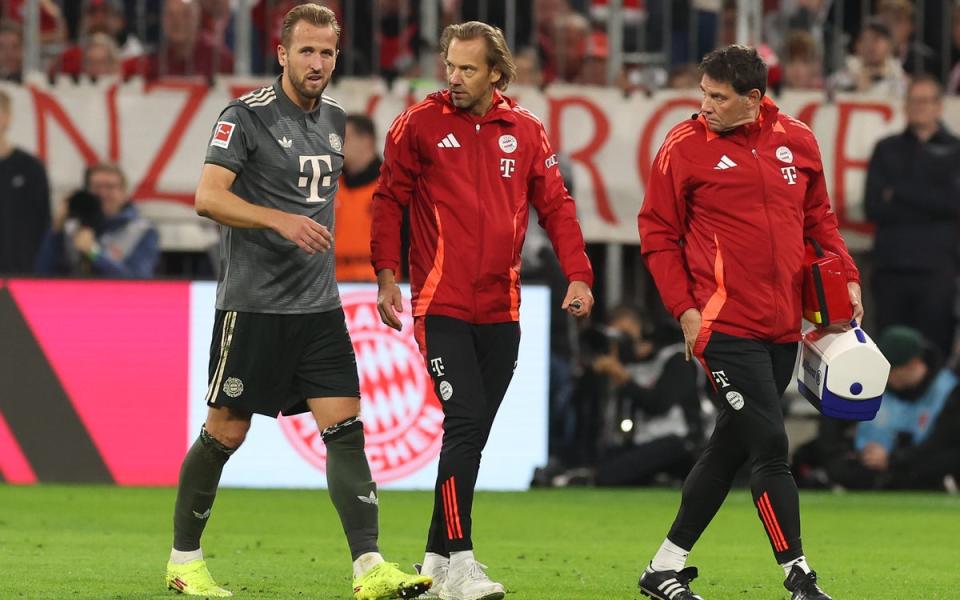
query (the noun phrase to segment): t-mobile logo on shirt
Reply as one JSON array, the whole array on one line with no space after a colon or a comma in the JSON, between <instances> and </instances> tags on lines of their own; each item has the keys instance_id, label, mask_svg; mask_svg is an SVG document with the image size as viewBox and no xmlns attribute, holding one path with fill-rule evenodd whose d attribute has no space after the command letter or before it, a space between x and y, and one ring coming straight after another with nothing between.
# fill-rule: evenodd
<instances>
[{"instance_id":1,"label":"t-mobile logo on shirt","mask_svg":"<svg viewBox=\"0 0 960 600\"><path fill-rule=\"evenodd\" d=\"M789 166L787 167L782 167L781 170L784 178L788 183L788 185L796 185L797 175L796 166Z\"/></svg>"},{"instance_id":2,"label":"t-mobile logo on shirt","mask_svg":"<svg viewBox=\"0 0 960 600\"><path fill-rule=\"evenodd\" d=\"M515 171L515 167L516 159L500 158L500 170L503 178L511 178L512 173Z\"/></svg>"}]
</instances>

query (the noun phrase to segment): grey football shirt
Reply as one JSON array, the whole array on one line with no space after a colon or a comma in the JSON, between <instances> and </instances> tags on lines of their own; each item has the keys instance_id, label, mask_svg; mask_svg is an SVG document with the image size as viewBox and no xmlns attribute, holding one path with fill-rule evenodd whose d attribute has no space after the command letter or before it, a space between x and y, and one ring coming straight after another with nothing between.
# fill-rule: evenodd
<instances>
[{"instance_id":1,"label":"grey football shirt","mask_svg":"<svg viewBox=\"0 0 960 600\"><path fill-rule=\"evenodd\" d=\"M238 174L230 190L250 203L306 216L334 231L334 200L343 163L342 148L346 114L336 101L324 95L313 112L305 112L284 94L279 77L274 84L257 90L231 102L219 116L208 145L205 162L222 166ZM269 229L247 229L221 226L221 262L217 293L217 309L271 313L306 313L332 310L341 306L336 283L333 249L321 254L309 255L296 245Z\"/></svg>"}]
</instances>

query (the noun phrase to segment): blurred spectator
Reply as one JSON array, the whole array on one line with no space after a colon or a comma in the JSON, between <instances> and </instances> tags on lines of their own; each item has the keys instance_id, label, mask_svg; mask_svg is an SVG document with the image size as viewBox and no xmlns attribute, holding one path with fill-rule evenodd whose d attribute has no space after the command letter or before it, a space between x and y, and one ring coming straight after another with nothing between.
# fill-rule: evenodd
<instances>
[{"instance_id":1,"label":"blurred spectator","mask_svg":"<svg viewBox=\"0 0 960 600\"><path fill-rule=\"evenodd\" d=\"M95 64L92 70L97 73L106 67L103 63L106 58L105 54L111 54L116 65L116 71L121 71L125 75L133 74L138 68L138 59L145 52L142 43L126 26L122 6L118 0L88 0L81 15L81 43L73 45L66 49L53 64L51 68L51 73L59 73L76 77L87 70L88 59L92 58ZM112 47L104 39L104 35L113 42ZM115 74L112 64L109 73ZM92 50L93 56L89 56Z\"/></svg>"},{"instance_id":2,"label":"blurred spectator","mask_svg":"<svg viewBox=\"0 0 960 600\"><path fill-rule=\"evenodd\" d=\"M578 439L583 443L601 442L595 467L586 471L575 469L552 479L555 485L565 485L569 479L583 476L599 485L633 485L650 483L658 474L680 481L693 465L705 439L705 427L701 404L698 368L695 363L686 361L683 345L677 340L659 347L645 337L645 323L637 309L621 305L610 312L607 327L587 331L581 339L587 368L577 387L576 402L583 408L600 411L595 418L577 424L579 428L599 425L599 430L579 432ZM589 449L580 453L588 457L593 451Z\"/></svg>"},{"instance_id":3,"label":"blurred spectator","mask_svg":"<svg viewBox=\"0 0 960 600\"><path fill-rule=\"evenodd\" d=\"M808 31L796 30L787 34L784 50L785 59L783 66L783 88L793 90L819 90L823 88L822 71L822 63L815 40Z\"/></svg>"},{"instance_id":4,"label":"blurred spectator","mask_svg":"<svg viewBox=\"0 0 960 600\"><path fill-rule=\"evenodd\" d=\"M885 97L902 97L906 88L907 78L899 61L894 54L893 38L890 29L882 20L870 19L865 24L858 38L856 46L856 54L847 57L845 69L834 76L832 80L834 88L840 91L851 91Z\"/></svg>"},{"instance_id":5,"label":"blurred spectator","mask_svg":"<svg viewBox=\"0 0 960 600\"><path fill-rule=\"evenodd\" d=\"M923 73L939 73L939 65L934 51L915 37L914 32L915 28L914 5L908 0L880 0L876 16L890 28L893 42L893 53L902 66L904 71L912 75Z\"/></svg>"},{"instance_id":6,"label":"blurred spectator","mask_svg":"<svg viewBox=\"0 0 960 600\"><path fill-rule=\"evenodd\" d=\"M558 24L570 14L572 10L568 0L535 0L534 7L535 40L542 70L543 84L549 84L558 77L557 66L559 46L558 35Z\"/></svg>"},{"instance_id":7,"label":"blurred spectator","mask_svg":"<svg viewBox=\"0 0 960 600\"><path fill-rule=\"evenodd\" d=\"M514 84L541 88L544 82L542 70L541 70L537 53L534 48L528 46L523 48L513 55L517 71L517 75Z\"/></svg>"},{"instance_id":8,"label":"blurred spectator","mask_svg":"<svg viewBox=\"0 0 960 600\"><path fill-rule=\"evenodd\" d=\"M548 83L552 80L567 82L575 82L583 66L591 33L589 22L584 16L574 12L570 12L559 16L555 20L552 41L553 47L549 54L551 62L544 64L545 78ZM546 74L552 74L552 78Z\"/></svg>"},{"instance_id":9,"label":"blurred spectator","mask_svg":"<svg viewBox=\"0 0 960 600\"><path fill-rule=\"evenodd\" d=\"M36 272L46 275L80 275L115 278L148 278L153 276L160 254L157 231L149 221L142 217L127 196L127 181L123 172L117 165L102 163L89 168L86 173L84 190L73 194L62 202L55 216L51 230L46 235L36 263Z\"/></svg>"},{"instance_id":10,"label":"blurred spectator","mask_svg":"<svg viewBox=\"0 0 960 600\"><path fill-rule=\"evenodd\" d=\"M600 30L593 30L587 39L584 54L580 68L576 75L574 82L582 85L603 86L607 85L607 68L609 56L608 39L607 34Z\"/></svg>"},{"instance_id":11,"label":"blurred spectator","mask_svg":"<svg viewBox=\"0 0 960 600\"><path fill-rule=\"evenodd\" d=\"M644 25L648 20L646 8L647 0L621 0L620 15L623 21L623 51L628 52L635 52L643 50L638 43L643 39L644 31ZM590 0L589 13L590 20L595 30L600 29L606 31L609 17L609 0Z\"/></svg>"},{"instance_id":12,"label":"blurred spectator","mask_svg":"<svg viewBox=\"0 0 960 600\"><path fill-rule=\"evenodd\" d=\"M227 31L229 27L232 16L230 0L196 0L200 2L201 12L201 27L202 35L208 38L212 42L217 45L226 45L228 41L227 38Z\"/></svg>"},{"instance_id":13,"label":"blurred spectator","mask_svg":"<svg viewBox=\"0 0 960 600\"><path fill-rule=\"evenodd\" d=\"M23 56L23 40L21 26L12 21L5 20L0 22L0 81L10 81L18 83L22 82Z\"/></svg>"},{"instance_id":14,"label":"blurred spectator","mask_svg":"<svg viewBox=\"0 0 960 600\"><path fill-rule=\"evenodd\" d=\"M700 74L696 64L685 64L673 67L668 75L666 85L667 89L676 90L699 90L700 82Z\"/></svg>"},{"instance_id":15,"label":"blurred spectator","mask_svg":"<svg viewBox=\"0 0 960 600\"><path fill-rule=\"evenodd\" d=\"M370 236L372 217L372 200L382 160L378 154L376 129L373 120L364 115L352 114L347 116L345 138L343 144L344 161L340 187L335 200L335 252L337 281L377 281L371 262Z\"/></svg>"},{"instance_id":16,"label":"blurred spectator","mask_svg":"<svg viewBox=\"0 0 960 600\"><path fill-rule=\"evenodd\" d=\"M12 145L6 135L12 116L10 97L0 89L0 273L11 274L23 274L30 273L45 233L50 226L50 210L48 181L44 165L36 158Z\"/></svg>"},{"instance_id":17,"label":"blurred spectator","mask_svg":"<svg viewBox=\"0 0 960 600\"><path fill-rule=\"evenodd\" d=\"M379 71L389 81L399 76L409 76L417 74L419 65L417 63L418 49L418 28L419 22L415 7L411 0L375 0L380 23L376 34L379 47Z\"/></svg>"},{"instance_id":18,"label":"blurred spectator","mask_svg":"<svg viewBox=\"0 0 960 600\"><path fill-rule=\"evenodd\" d=\"M54 47L66 40L66 27L60 5L54 0L39 0L40 32L40 43L46 47ZM7 18L23 26L25 18L25 12L27 3L34 0L0 0L4 10L0 11Z\"/></svg>"},{"instance_id":19,"label":"blurred spectator","mask_svg":"<svg viewBox=\"0 0 960 600\"><path fill-rule=\"evenodd\" d=\"M782 3L785 9L769 13L765 18L764 28L765 38L774 48L780 49L785 55L789 55L790 38L798 33L807 34L803 36L812 43L815 54L821 56L825 48L825 39L828 39L832 26L828 19L832 2L828 0L797 0L791 3Z\"/></svg>"},{"instance_id":20,"label":"blurred spectator","mask_svg":"<svg viewBox=\"0 0 960 600\"><path fill-rule=\"evenodd\" d=\"M880 140L869 162L865 192L866 217L877 226L873 251L873 269L874 316L879 330L895 324L907 324L919 330L940 349L943 356L950 356L956 327L955 307L958 245L960 241L960 140L949 132L941 122L943 107L941 85L928 74L915 77L908 90L905 109L908 126L905 132Z\"/></svg>"},{"instance_id":21,"label":"blurred spectator","mask_svg":"<svg viewBox=\"0 0 960 600\"><path fill-rule=\"evenodd\" d=\"M216 74L228 74L233 72L233 54L222 42L218 43L201 31L201 8L199 3L191 0L166 0L163 9L163 38L159 51L149 58L148 77L152 78L168 76L201 76L210 81Z\"/></svg>"},{"instance_id":22,"label":"blurred spectator","mask_svg":"<svg viewBox=\"0 0 960 600\"><path fill-rule=\"evenodd\" d=\"M704 54L714 49L718 44L725 5L729 15L735 15L735 1L731 7L731 0L646 0L649 17L648 26L645 32L648 41L644 47L638 45L637 49L641 51L656 51L659 47L668 46L671 64L698 63ZM664 12L669 12L671 29L669 37L662 33Z\"/></svg>"},{"instance_id":23,"label":"blurred spectator","mask_svg":"<svg viewBox=\"0 0 960 600\"><path fill-rule=\"evenodd\" d=\"M878 339L878 345L892 365L880 410L874 420L857 424L854 451L830 462L827 470L834 483L853 489L936 489L955 488L960 468L960 380L954 372L942 367L938 351L927 344L920 332L907 327L897 326L883 331Z\"/></svg>"},{"instance_id":24,"label":"blurred spectator","mask_svg":"<svg viewBox=\"0 0 960 600\"><path fill-rule=\"evenodd\" d=\"M86 45L84 55L84 74L94 81L108 77L117 77L121 75L121 67L118 48L114 39L105 34L98 33L91 36Z\"/></svg>"}]
</instances>

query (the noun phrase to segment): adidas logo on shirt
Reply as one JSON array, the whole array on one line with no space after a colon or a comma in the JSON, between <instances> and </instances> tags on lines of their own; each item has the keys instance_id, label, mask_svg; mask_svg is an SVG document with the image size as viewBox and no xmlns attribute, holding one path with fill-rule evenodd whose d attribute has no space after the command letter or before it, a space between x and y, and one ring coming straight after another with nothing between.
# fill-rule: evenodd
<instances>
[{"instance_id":1,"label":"adidas logo on shirt","mask_svg":"<svg viewBox=\"0 0 960 600\"><path fill-rule=\"evenodd\" d=\"M738 165L725 155L723 155L720 160L714 168L716 170L723 170L735 167Z\"/></svg>"},{"instance_id":2,"label":"adidas logo on shirt","mask_svg":"<svg viewBox=\"0 0 960 600\"><path fill-rule=\"evenodd\" d=\"M451 148L460 148L461 145L456 138L451 132L439 143L437 145L438 147Z\"/></svg>"}]
</instances>

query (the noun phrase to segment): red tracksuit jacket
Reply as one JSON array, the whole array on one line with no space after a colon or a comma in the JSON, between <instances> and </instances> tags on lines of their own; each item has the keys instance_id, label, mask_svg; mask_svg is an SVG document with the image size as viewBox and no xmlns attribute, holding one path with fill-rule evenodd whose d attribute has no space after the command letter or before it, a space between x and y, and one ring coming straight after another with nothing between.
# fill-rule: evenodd
<instances>
[{"instance_id":1,"label":"red tracksuit jacket","mask_svg":"<svg viewBox=\"0 0 960 600\"><path fill-rule=\"evenodd\" d=\"M593 278L573 200L565 187L542 124L532 114L496 92L493 107L481 118L453 106L446 91L434 93L400 115L389 129L378 186L374 194L371 248L374 270L389 268L397 272L400 260L402 207L410 206L410 275L414 316L443 315L474 323L519 321L520 289L520 255L528 220L528 202L534 205L568 279L592 284Z\"/></svg>"},{"instance_id":2,"label":"red tracksuit jacket","mask_svg":"<svg viewBox=\"0 0 960 600\"><path fill-rule=\"evenodd\" d=\"M667 308L677 319L686 309L695 308L702 312L703 322L698 345L703 348L712 330L747 339L789 343L800 339L802 272L805 237L811 237L843 259L849 281L859 281L859 274L838 231L837 219L830 207L819 149L812 131L800 121L782 113L770 99L763 98L758 121L721 135L709 131L703 118L683 122L671 130L653 162L644 202L638 218L642 254Z\"/></svg>"}]
</instances>

